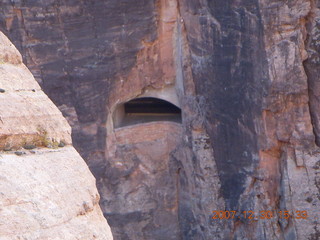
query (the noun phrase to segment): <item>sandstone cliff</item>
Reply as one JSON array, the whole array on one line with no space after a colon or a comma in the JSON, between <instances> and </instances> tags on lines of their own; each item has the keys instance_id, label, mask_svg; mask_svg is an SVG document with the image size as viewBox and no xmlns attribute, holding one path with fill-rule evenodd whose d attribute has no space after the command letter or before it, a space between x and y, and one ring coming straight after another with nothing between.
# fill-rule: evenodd
<instances>
[{"instance_id":1,"label":"sandstone cliff","mask_svg":"<svg viewBox=\"0 0 320 240\"><path fill-rule=\"evenodd\" d=\"M26 239L31 240L60 239L80 239L84 240L95 239L107 240L112 238L111 232L98 204L99 198L94 179L84 161L71 145L71 128L60 112L44 93L22 61L21 55L8 39L0 32L0 127L0 240Z\"/></svg>"},{"instance_id":2,"label":"sandstone cliff","mask_svg":"<svg viewBox=\"0 0 320 240\"><path fill-rule=\"evenodd\" d=\"M319 4L317 0L256 0L198 0L117 1L109 0L65 0L37 1L5 1L1 2L0 28L7 33L21 51L28 66L51 99L57 104L72 126L72 135L75 145L98 180L98 188L102 197L100 204L111 226L115 239L320 239L319 214L320 201L319 122ZM182 123L176 123L165 121L147 123L117 128L116 122L122 117L123 104L136 97L152 97L167 100L181 109ZM213 220L212 210L259 211L272 211L275 215L269 219L250 219L242 215L232 220ZM309 216L304 220L293 217L286 219L280 217L278 212L287 210L294 214L306 210Z\"/></svg>"}]
</instances>

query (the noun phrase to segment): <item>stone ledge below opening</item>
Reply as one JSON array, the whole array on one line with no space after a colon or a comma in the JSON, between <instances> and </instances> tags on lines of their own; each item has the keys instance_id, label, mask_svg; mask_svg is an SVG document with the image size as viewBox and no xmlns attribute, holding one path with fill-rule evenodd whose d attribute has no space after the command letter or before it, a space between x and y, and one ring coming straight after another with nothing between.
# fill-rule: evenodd
<instances>
[{"instance_id":1,"label":"stone ledge below opening","mask_svg":"<svg viewBox=\"0 0 320 240\"><path fill-rule=\"evenodd\" d=\"M167 121L161 121L157 122L152 122L146 123L127 126L115 129L115 133L117 144L130 144L142 142L155 141L159 139L166 138L168 134L177 136L177 138L181 136L182 129L181 124L173 122Z\"/></svg>"}]
</instances>

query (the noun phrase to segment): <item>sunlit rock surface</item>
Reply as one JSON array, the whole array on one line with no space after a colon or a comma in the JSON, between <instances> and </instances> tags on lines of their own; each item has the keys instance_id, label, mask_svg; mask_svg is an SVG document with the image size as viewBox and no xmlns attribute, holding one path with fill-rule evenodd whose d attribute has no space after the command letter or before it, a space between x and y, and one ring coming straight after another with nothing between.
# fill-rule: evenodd
<instances>
[{"instance_id":1,"label":"sunlit rock surface","mask_svg":"<svg viewBox=\"0 0 320 240\"><path fill-rule=\"evenodd\" d=\"M22 53L25 62L47 94L58 106L71 125L73 141L98 180L98 188L102 197L100 204L110 223L115 239L312 239L320 239L319 212L320 207L319 116L319 4L317 0L262 0L200 1L186 0L132 1L122 0L64 1L52 0L48 1L1 1L0 27L14 42ZM113 114L118 105L142 96L156 97L172 102L176 98L182 111L182 121L180 125L162 122L137 125L118 129L114 127ZM273 211L271 219L248 219L242 215L234 219L212 220L212 210L255 211L257 216L262 211ZM288 219L281 218L278 212L287 210L295 216ZM309 217L299 220L297 211L307 211Z\"/></svg>"},{"instance_id":2,"label":"sunlit rock surface","mask_svg":"<svg viewBox=\"0 0 320 240\"><path fill-rule=\"evenodd\" d=\"M71 128L58 109L43 92L26 67L22 62L21 55L5 36L0 31L0 107L0 240L13 240L20 239L33 240L56 239L85 240L94 239L109 240L113 239L110 228L99 207L99 195L96 188L96 183L86 164L78 153L71 145Z\"/></svg>"}]
</instances>

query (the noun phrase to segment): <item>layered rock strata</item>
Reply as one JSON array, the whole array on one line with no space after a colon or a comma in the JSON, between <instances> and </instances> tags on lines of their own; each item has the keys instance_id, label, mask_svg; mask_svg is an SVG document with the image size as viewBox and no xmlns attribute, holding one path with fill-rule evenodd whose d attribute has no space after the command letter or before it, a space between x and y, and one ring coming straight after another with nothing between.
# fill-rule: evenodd
<instances>
[{"instance_id":1,"label":"layered rock strata","mask_svg":"<svg viewBox=\"0 0 320 240\"><path fill-rule=\"evenodd\" d=\"M84 161L71 145L71 128L58 109L43 92L27 68L22 62L21 55L9 40L0 32L0 118L0 240L26 239L30 240L43 239L78 239L86 240L91 239L112 240L110 228L99 207L99 195L96 188L95 180Z\"/></svg>"},{"instance_id":2,"label":"layered rock strata","mask_svg":"<svg viewBox=\"0 0 320 240\"><path fill-rule=\"evenodd\" d=\"M319 239L319 149L318 72L319 4L317 0L267 1L236 0L228 1L187 0L129 1L95 0L91 1L53 0L39 3L28 1L3 1L0 16L0 27L11 37L23 54L25 61L50 97L59 107L72 125L74 143L97 178L99 190L102 196L101 205L110 222L115 239L171 239ZM116 129L113 124L113 115L117 106L137 97L155 97L177 103L183 112L181 125L165 122L143 124ZM273 215L270 219L249 219L241 215L229 220L212 219L212 210L256 211L272 211ZM278 212L287 210L292 214L306 210L309 216L305 219L293 217L285 219Z\"/></svg>"}]
</instances>

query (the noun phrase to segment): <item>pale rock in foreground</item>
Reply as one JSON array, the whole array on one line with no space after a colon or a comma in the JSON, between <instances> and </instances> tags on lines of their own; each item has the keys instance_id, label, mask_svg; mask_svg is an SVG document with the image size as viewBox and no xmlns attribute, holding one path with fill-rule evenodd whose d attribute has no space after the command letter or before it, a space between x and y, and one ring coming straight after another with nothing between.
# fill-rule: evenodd
<instances>
[{"instance_id":1,"label":"pale rock in foreground","mask_svg":"<svg viewBox=\"0 0 320 240\"><path fill-rule=\"evenodd\" d=\"M113 239L109 225L103 216L99 204L99 195L96 188L95 180L84 161L71 145L70 127L59 111L42 91L27 68L22 64L21 55L4 35L0 32L0 144L0 150L7 150L0 152L0 240L13 240L18 239L33 240L37 239L46 240L71 240L75 239L88 240L94 239L109 240ZM40 147L32 150L20 149L27 146ZM61 143L68 146L57 148L56 144Z\"/></svg>"}]
</instances>

